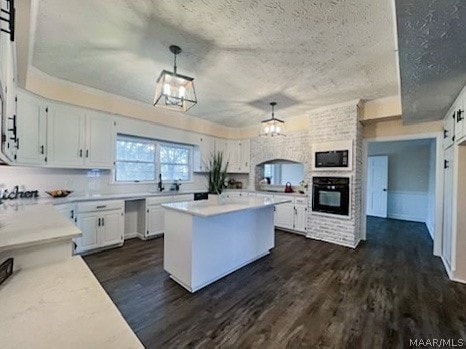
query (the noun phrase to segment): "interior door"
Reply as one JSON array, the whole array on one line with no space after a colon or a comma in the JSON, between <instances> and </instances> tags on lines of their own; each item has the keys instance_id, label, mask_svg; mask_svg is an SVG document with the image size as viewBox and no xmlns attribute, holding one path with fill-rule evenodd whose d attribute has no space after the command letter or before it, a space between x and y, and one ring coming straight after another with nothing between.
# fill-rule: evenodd
<instances>
[{"instance_id":1,"label":"interior door","mask_svg":"<svg viewBox=\"0 0 466 349\"><path fill-rule=\"evenodd\" d=\"M387 207L388 195L387 191L388 185L388 156L370 156L368 159L367 188L367 215L385 218L387 217Z\"/></svg>"}]
</instances>

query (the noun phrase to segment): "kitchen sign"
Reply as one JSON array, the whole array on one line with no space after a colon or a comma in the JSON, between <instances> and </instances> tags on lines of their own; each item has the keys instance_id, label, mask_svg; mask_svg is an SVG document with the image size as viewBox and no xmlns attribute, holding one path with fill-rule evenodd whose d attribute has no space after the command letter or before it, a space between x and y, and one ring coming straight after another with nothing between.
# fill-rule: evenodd
<instances>
[{"instance_id":1,"label":"kitchen sign","mask_svg":"<svg viewBox=\"0 0 466 349\"><path fill-rule=\"evenodd\" d=\"M20 198L38 198L39 196L39 192L38 190L28 191L20 191L18 185L16 185L12 191L4 190L2 194L0 196L0 201L3 200L14 200Z\"/></svg>"}]
</instances>

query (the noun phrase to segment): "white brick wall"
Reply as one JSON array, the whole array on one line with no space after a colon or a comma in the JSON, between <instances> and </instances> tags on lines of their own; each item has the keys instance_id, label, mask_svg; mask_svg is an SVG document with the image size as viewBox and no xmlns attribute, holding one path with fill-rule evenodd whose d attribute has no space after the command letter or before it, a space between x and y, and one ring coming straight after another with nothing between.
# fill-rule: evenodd
<instances>
[{"instance_id":1,"label":"white brick wall","mask_svg":"<svg viewBox=\"0 0 466 349\"><path fill-rule=\"evenodd\" d=\"M251 169L256 169L251 172L249 183L250 188L256 188L261 176L260 169L256 166L269 160L284 159L300 162L304 164L308 182L311 186L313 175L324 176L351 176L350 194L351 198L351 215L349 219L325 216L312 213L312 203L309 199L307 227L307 237L351 247L355 247L360 240L361 226L360 216L361 202L362 168L362 126L358 121L356 104L347 106L331 108L309 114L309 128L289 135L285 137L265 138L258 137L251 140ZM336 141L353 140L353 170L344 172L338 171L320 172L313 172L311 167L312 157L311 146L315 143Z\"/></svg>"}]
</instances>

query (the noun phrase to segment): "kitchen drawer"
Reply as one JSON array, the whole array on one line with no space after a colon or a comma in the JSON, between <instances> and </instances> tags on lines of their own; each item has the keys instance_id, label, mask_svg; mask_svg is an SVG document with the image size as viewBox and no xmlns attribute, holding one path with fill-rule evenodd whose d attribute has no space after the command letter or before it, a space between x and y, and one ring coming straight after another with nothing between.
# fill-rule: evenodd
<instances>
[{"instance_id":1,"label":"kitchen drawer","mask_svg":"<svg viewBox=\"0 0 466 349\"><path fill-rule=\"evenodd\" d=\"M168 195L166 196L162 196L150 197L146 198L146 205L149 206L159 205L163 203L166 203L173 202L173 195Z\"/></svg>"},{"instance_id":2,"label":"kitchen drawer","mask_svg":"<svg viewBox=\"0 0 466 349\"><path fill-rule=\"evenodd\" d=\"M87 202L85 203L78 203L77 208L77 212L79 213L90 212L102 211L117 210L124 210L124 201L120 200L110 200L108 201Z\"/></svg>"},{"instance_id":3,"label":"kitchen drawer","mask_svg":"<svg viewBox=\"0 0 466 349\"><path fill-rule=\"evenodd\" d=\"M182 194L180 195L174 195L171 201L172 202L176 202L193 201L194 199L194 195L192 194Z\"/></svg>"},{"instance_id":4,"label":"kitchen drawer","mask_svg":"<svg viewBox=\"0 0 466 349\"><path fill-rule=\"evenodd\" d=\"M308 201L307 197L295 197L294 199L294 203L297 204L307 204L308 202Z\"/></svg>"}]
</instances>

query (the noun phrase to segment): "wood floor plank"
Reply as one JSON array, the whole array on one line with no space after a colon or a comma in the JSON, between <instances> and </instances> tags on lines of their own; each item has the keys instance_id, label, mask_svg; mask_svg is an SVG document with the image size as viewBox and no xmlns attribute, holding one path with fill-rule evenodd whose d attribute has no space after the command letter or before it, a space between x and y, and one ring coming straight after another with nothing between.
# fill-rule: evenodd
<instances>
[{"instance_id":1,"label":"wood floor plank","mask_svg":"<svg viewBox=\"0 0 466 349\"><path fill-rule=\"evenodd\" d=\"M440 260L432 255L432 243L424 224L418 223L370 218L368 222L368 239L355 250L309 239L280 231L276 232L276 247L270 255L243 268L194 294L188 292L171 280L163 269L163 238L150 241L130 240L121 248L103 252L84 258L132 328L147 348L210 348L214 347L251 348L401 348L409 345L409 339L449 338L466 340L466 286L448 280Z\"/></svg>"}]
</instances>

